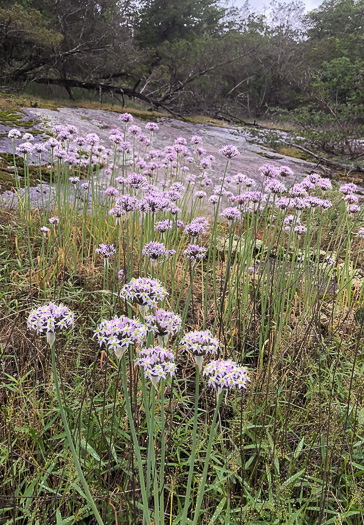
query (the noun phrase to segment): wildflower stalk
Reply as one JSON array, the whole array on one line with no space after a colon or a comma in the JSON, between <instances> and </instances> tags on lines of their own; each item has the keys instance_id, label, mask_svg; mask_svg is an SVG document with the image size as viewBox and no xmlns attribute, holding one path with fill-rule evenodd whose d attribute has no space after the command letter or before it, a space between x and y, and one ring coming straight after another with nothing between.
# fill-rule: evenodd
<instances>
[{"instance_id":1,"label":"wildflower stalk","mask_svg":"<svg viewBox=\"0 0 364 525\"><path fill-rule=\"evenodd\" d=\"M195 396L194 415L193 424L192 447L191 451L189 471L187 483L185 502L183 510L181 525L185 525L187 522L187 515L190 503L190 497L194 466L195 461L196 449L197 426L198 412L199 388L199 368L200 367L196 366L196 377Z\"/></svg>"},{"instance_id":2,"label":"wildflower stalk","mask_svg":"<svg viewBox=\"0 0 364 525\"><path fill-rule=\"evenodd\" d=\"M143 507L143 516L146 521L147 525L151 525L151 519L149 510L148 499L146 490L144 474L142 460L138 441L131 409L130 399L127 387L127 379L125 359L123 357L121 360L121 364L123 379L122 383L123 387L125 404L134 446L134 448L137 460L140 484L142 497Z\"/></svg>"},{"instance_id":3,"label":"wildflower stalk","mask_svg":"<svg viewBox=\"0 0 364 525\"><path fill-rule=\"evenodd\" d=\"M161 457L160 480L159 492L160 498L160 512L161 522L164 523L164 512L165 508L164 503L164 485L165 463L165 427L164 394L165 382L163 378L161 381Z\"/></svg>"},{"instance_id":4,"label":"wildflower stalk","mask_svg":"<svg viewBox=\"0 0 364 525\"><path fill-rule=\"evenodd\" d=\"M60 391L57 373L56 362L55 347L54 342L51 346L52 366L55 385L57 399L66 435L72 455L73 459L77 472L79 478L84 490L87 500L91 507L96 520L99 525L105 525L98 511L95 503L92 496L88 485L83 473L73 441L66 414L63 407Z\"/></svg>"},{"instance_id":5,"label":"wildflower stalk","mask_svg":"<svg viewBox=\"0 0 364 525\"><path fill-rule=\"evenodd\" d=\"M212 446L218 424L217 423L217 419L223 395L222 391L217 398L217 402L211 426L210 434L207 448L206 453L203 474L200 482L193 521L191 525L196 525L198 521L205 488Z\"/></svg>"}]
</instances>

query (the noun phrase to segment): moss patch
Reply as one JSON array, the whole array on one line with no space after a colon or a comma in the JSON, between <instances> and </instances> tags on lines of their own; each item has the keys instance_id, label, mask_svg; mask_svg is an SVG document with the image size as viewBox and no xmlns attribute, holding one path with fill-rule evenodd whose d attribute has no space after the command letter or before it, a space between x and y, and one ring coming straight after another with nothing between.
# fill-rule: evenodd
<instances>
[{"instance_id":1,"label":"moss patch","mask_svg":"<svg viewBox=\"0 0 364 525\"><path fill-rule=\"evenodd\" d=\"M1 192L10 191L16 188L14 161L12 154L4 153L0 153L0 188ZM15 156L15 160L19 179L18 183L22 188L25 184L24 173L24 165L22 157ZM36 186L39 182L39 168L36 166L29 166L29 178L30 186ZM42 179L48 182L50 177L49 173L49 169L42 169Z\"/></svg>"},{"instance_id":2,"label":"moss patch","mask_svg":"<svg viewBox=\"0 0 364 525\"><path fill-rule=\"evenodd\" d=\"M301 151L296 148L288 146L283 146L278 148L277 149L277 153L302 160L309 161L313 162L313 158L312 156L305 153L305 152Z\"/></svg>"},{"instance_id":3,"label":"moss patch","mask_svg":"<svg viewBox=\"0 0 364 525\"><path fill-rule=\"evenodd\" d=\"M24 119L24 113L19 110L12 110L4 109L0 111L0 124L6 126L12 127L12 128L16 127L20 127L27 130L32 130L32 134L41 134L43 131L33 129L35 125L40 123L40 120L36 121L32 120L33 119L27 120Z\"/></svg>"}]
</instances>

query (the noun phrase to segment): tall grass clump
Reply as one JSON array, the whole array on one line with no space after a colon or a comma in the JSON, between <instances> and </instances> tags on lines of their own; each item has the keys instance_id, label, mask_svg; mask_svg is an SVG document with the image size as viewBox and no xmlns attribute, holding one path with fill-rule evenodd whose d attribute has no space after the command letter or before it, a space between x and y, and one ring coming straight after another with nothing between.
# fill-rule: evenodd
<instances>
[{"instance_id":1,"label":"tall grass clump","mask_svg":"<svg viewBox=\"0 0 364 525\"><path fill-rule=\"evenodd\" d=\"M364 226L357 188L352 182L339 187L314 172L293 183L293 173L285 166L264 165L253 178L232 171L231 160L240 154L236 147L228 145L215 154L225 157L225 170L214 182L214 157L206 155L199 136L181 137L161 151L152 146L158 124L148 123L143 131L128 113L120 115L120 125L110 132L111 149L105 148L94 133L82 138L74 126L56 126L53 137L38 145L11 132L15 154L23 157L25 178L31 162L37 162L42 199L34 203L30 184L16 184L17 210L0 210L1 282L1 322L0 523L39 524L258 524L364 524L363 286L364 274Z\"/></svg>"}]
</instances>

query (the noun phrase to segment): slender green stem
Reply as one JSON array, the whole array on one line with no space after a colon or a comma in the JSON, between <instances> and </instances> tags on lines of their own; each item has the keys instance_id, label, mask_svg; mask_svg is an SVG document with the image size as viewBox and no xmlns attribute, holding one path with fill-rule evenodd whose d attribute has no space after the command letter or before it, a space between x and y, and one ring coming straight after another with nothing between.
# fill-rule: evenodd
<instances>
[{"instance_id":1,"label":"slender green stem","mask_svg":"<svg viewBox=\"0 0 364 525\"><path fill-rule=\"evenodd\" d=\"M146 489L145 482L144 473L140 449L136 433L133 416L132 415L130 399L127 386L127 379L125 358L123 357L121 360L121 365L123 378L122 382L124 394L126 411L127 411L128 418L131 432L136 456L138 466L139 478L142 496L143 508L143 517L146 521L147 525L151 525L151 520Z\"/></svg>"},{"instance_id":2,"label":"slender green stem","mask_svg":"<svg viewBox=\"0 0 364 525\"><path fill-rule=\"evenodd\" d=\"M193 475L196 451L197 424L198 414L199 386L199 368L200 367L196 366L196 378L195 395L194 416L193 425L192 446L190 458L190 462L188 478L187 482L186 495L181 524L184 525L186 524L188 509L189 509L191 488Z\"/></svg>"},{"instance_id":3,"label":"slender green stem","mask_svg":"<svg viewBox=\"0 0 364 525\"><path fill-rule=\"evenodd\" d=\"M59 406L60 412L68 442L76 468L78 476L83 487L87 501L88 501L91 507L98 524L101 525L105 525L98 511L95 503L92 496L87 482L84 476L73 441L67 418L63 406L60 391L57 373L56 362L55 347L54 349L54 342L51 346L52 364L57 399Z\"/></svg>"},{"instance_id":4,"label":"slender green stem","mask_svg":"<svg viewBox=\"0 0 364 525\"><path fill-rule=\"evenodd\" d=\"M223 395L222 391L218 397L218 398L211 426L209 439L207 448L206 453L203 473L202 478L200 482L196 504L194 517L192 525L196 525L198 521L206 483L212 446L218 424L217 423L217 419Z\"/></svg>"}]
</instances>

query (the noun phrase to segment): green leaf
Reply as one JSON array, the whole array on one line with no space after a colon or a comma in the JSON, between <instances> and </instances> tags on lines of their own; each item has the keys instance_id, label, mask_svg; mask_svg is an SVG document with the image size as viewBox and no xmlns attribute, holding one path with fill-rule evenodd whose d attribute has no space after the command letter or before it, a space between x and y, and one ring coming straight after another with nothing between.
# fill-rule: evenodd
<instances>
[{"instance_id":1,"label":"green leaf","mask_svg":"<svg viewBox=\"0 0 364 525\"><path fill-rule=\"evenodd\" d=\"M100 461L100 457L91 445L83 438L80 441L80 447L87 451L95 460L99 462Z\"/></svg>"},{"instance_id":2,"label":"green leaf","mask_svg":"<svg viewBox=\"0 0 364 525\"><path fill-rule=\"evenodd\" d=\"M212 525L217 519L221 513L225 505L226 501L226 497L224 497L219 504L214 513L209 523L209 525Z\"/></svg>"},{"instance_id":3,"label":"green leaf","mask_svg":"<svg viewBox=\"0 0 364 525\"><path fill-rule=\"evenodd\" d=\"M297 480L304 474L305 470L306 469L303 469L293 475L285 481L282 485L283 488L286 488Z\"/></svg>"}]
</instances>

